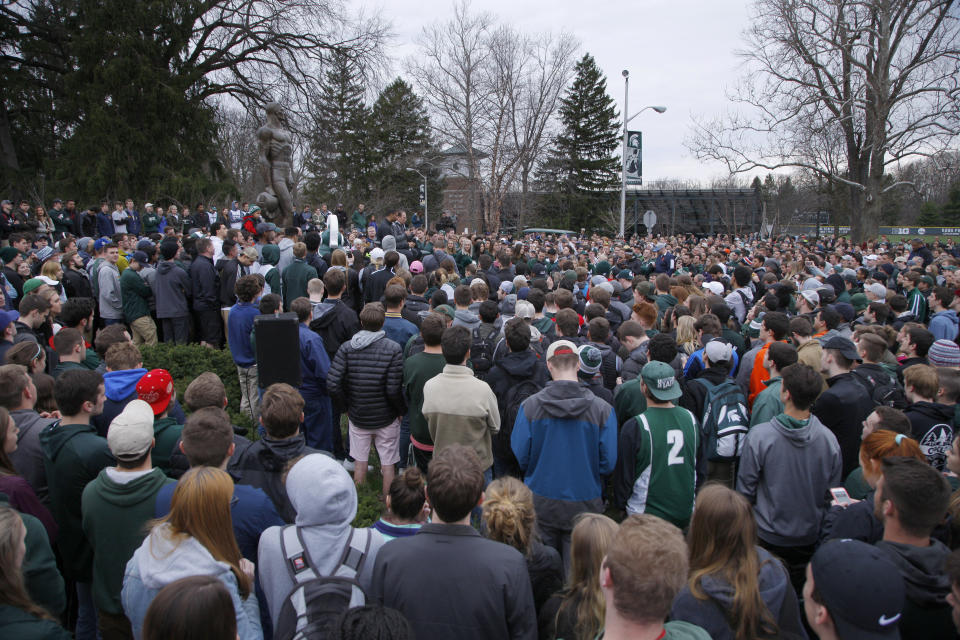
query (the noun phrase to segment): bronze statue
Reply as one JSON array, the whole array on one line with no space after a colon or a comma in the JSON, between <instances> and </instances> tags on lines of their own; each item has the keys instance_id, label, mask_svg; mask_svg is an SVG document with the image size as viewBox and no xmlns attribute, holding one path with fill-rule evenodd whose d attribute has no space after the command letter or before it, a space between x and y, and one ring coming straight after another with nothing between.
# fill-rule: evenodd
<instances>
[{"instance_id":1,"label":"bronze statue","mask_svg":"<svg viewBox=\"0 0 960 640\"><path fill-rule=\"evenodd\" d=\"M257 201L268 220L293 221L294 206L290 192L294 184L292 174L292 161L293 149L291 132L284 126L284 116L281 105L275 102L270 102L265 107L267 122L256 132L259 143L259 160L265 180L265 191L258 195Z\"/></svg>"}]
</instances>

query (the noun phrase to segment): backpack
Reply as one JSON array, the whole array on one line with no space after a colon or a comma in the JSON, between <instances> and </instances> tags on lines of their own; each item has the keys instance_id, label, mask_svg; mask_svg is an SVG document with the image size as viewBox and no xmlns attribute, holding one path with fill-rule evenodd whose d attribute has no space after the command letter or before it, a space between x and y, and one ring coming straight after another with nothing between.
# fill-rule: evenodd
<instances>
[{"instance_id":1,"label":"backpack","mask_svg":"<svg viewBox=\"0 0 960 640\"><path fill-rule=\"evenodd\" d=\"M740 386L728 379L717 386L702 377L694 380L701 383L707 391L701 423L701 431L705 440L706 452L709 461L718 462L734 461L739 458L749 426L749 419L746 405L747 401Z\"/></svg>"},{"instance_id":2,"label":"backpack","mask_svg":"<svg viewBox=\"0 0 960 640\"><path fill-rule=\"evenodd\" d=\"M858 373L860 369L853 369L854 378L866 389L871 400L875 406L887 406L902 410L906 409L908 403L903 389L898 383L895 377L891 375L887 380L877 379L867 373Z\"/></svg>"},{"instance_id":3,"label":"backpack","mask_svg":"<svg viewBox=\"0 0 960 640\"><path fill-rule=\"evenodd\" d=\"M506 455L505 465L507 469L507 474L521 477L521 470L511 448L512 431L523 402L528 398L542 390L543 386L532 379L528 378L522 380L517 384L512 385L508 390L504 399L504 411L499 432L497 436L503 445L503 450Z\"/></svg>"},{"instance_id":4,"label":"backpack","mask_svg":"<svg viewBox=\"0 0 960 640\"><path fill-rule=\"evenodd\" d=\"M303 542L301 530L293 524L282 528L280 540L286 568L294 585L283 601L274 634L278 640L290 640L323 639L332 637L333 627L343 612L351 608L366 605L367 595L358 582L358 577L368 555L371 541L371 530L351 528L350 536L345 546L339 563L332 575L322 576L317 573Z\"/></svg>"},{"instance_id":5,"label":"backpack","mask_svg":"<svg viewBox=\"0 0 960 640\"><path fill-rule=\"evenodd\" d=\"M485 337L481 330L486 328L481 325L473 329L472 336L472 342L470 354L470 358L475 374L478 378L483 379L492 366L498 333L496 329L491 327Z\"/></svg>"}]
</instances>

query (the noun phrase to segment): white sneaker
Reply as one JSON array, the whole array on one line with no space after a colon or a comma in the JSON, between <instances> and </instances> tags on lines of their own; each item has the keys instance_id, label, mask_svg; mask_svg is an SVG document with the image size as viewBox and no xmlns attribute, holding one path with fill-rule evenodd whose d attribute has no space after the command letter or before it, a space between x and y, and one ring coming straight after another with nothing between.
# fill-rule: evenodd
<instances>
[{"instance_id":1,"label":"white sneaker","mask_svg":"<svg viewBox=\"0 0 960 640\"><path fill-rule=\"evenodd\" d=\"M348 459L344 459L341 463L344 468L349 472L353 472L355 468L355 464L353 460Z\"/></svg>"}]
</instances>

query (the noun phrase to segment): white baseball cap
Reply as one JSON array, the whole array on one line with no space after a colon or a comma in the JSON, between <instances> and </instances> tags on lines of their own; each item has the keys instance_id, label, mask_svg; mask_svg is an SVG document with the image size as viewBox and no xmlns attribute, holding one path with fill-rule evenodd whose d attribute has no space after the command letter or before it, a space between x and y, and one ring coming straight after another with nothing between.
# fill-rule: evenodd
<instances>
[{"instance_id":1,"label":"white baseball cap","mask_svg":"<svg viewBox=\"0 0 960 640\"><path fill-rule=\"evenodd\" d=\"M702 285L703 288L708 290L715 295L722 296L724 292L724 287L722 283L714 281L709 282L704 282Z\"/></svg>"}]
</instances>

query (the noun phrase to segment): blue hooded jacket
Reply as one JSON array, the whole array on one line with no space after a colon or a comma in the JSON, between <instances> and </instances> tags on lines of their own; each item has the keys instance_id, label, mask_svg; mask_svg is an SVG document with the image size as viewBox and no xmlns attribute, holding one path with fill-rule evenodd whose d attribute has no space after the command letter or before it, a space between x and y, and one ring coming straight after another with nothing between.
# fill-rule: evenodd
<instances>
[{"instance_id":1,"label":"blue hooded jacket","mask_svg":"<svg viewBox=\"0 0 960 640\"><path fill-rule=\"evenodd\" d=\"M91 418L91 424L96 428L99 435L106 437L109 426L113 419L122 412L124 408L129 402L137 397L136 386L139 381L148 371L143 368L125 370L109 371L104 374L104 384L106 398L102 413ZM170 406L168 414L180 424L185 423L185 415L178 401L174 399Z\"/></svg>"},{"instance_id":2,"label":"blue hooded jacket","mask_svg":"<svg viewBox=\"0 0 960 640\"><path fill-rule=\"evenodd\" d=\"M929 329L936 341L941 339L951 341L956 339L958 332L958 324L960 324L960 319L952 308L935 313L931 318L929 324Z\"/></svg>"}]
</instances>

